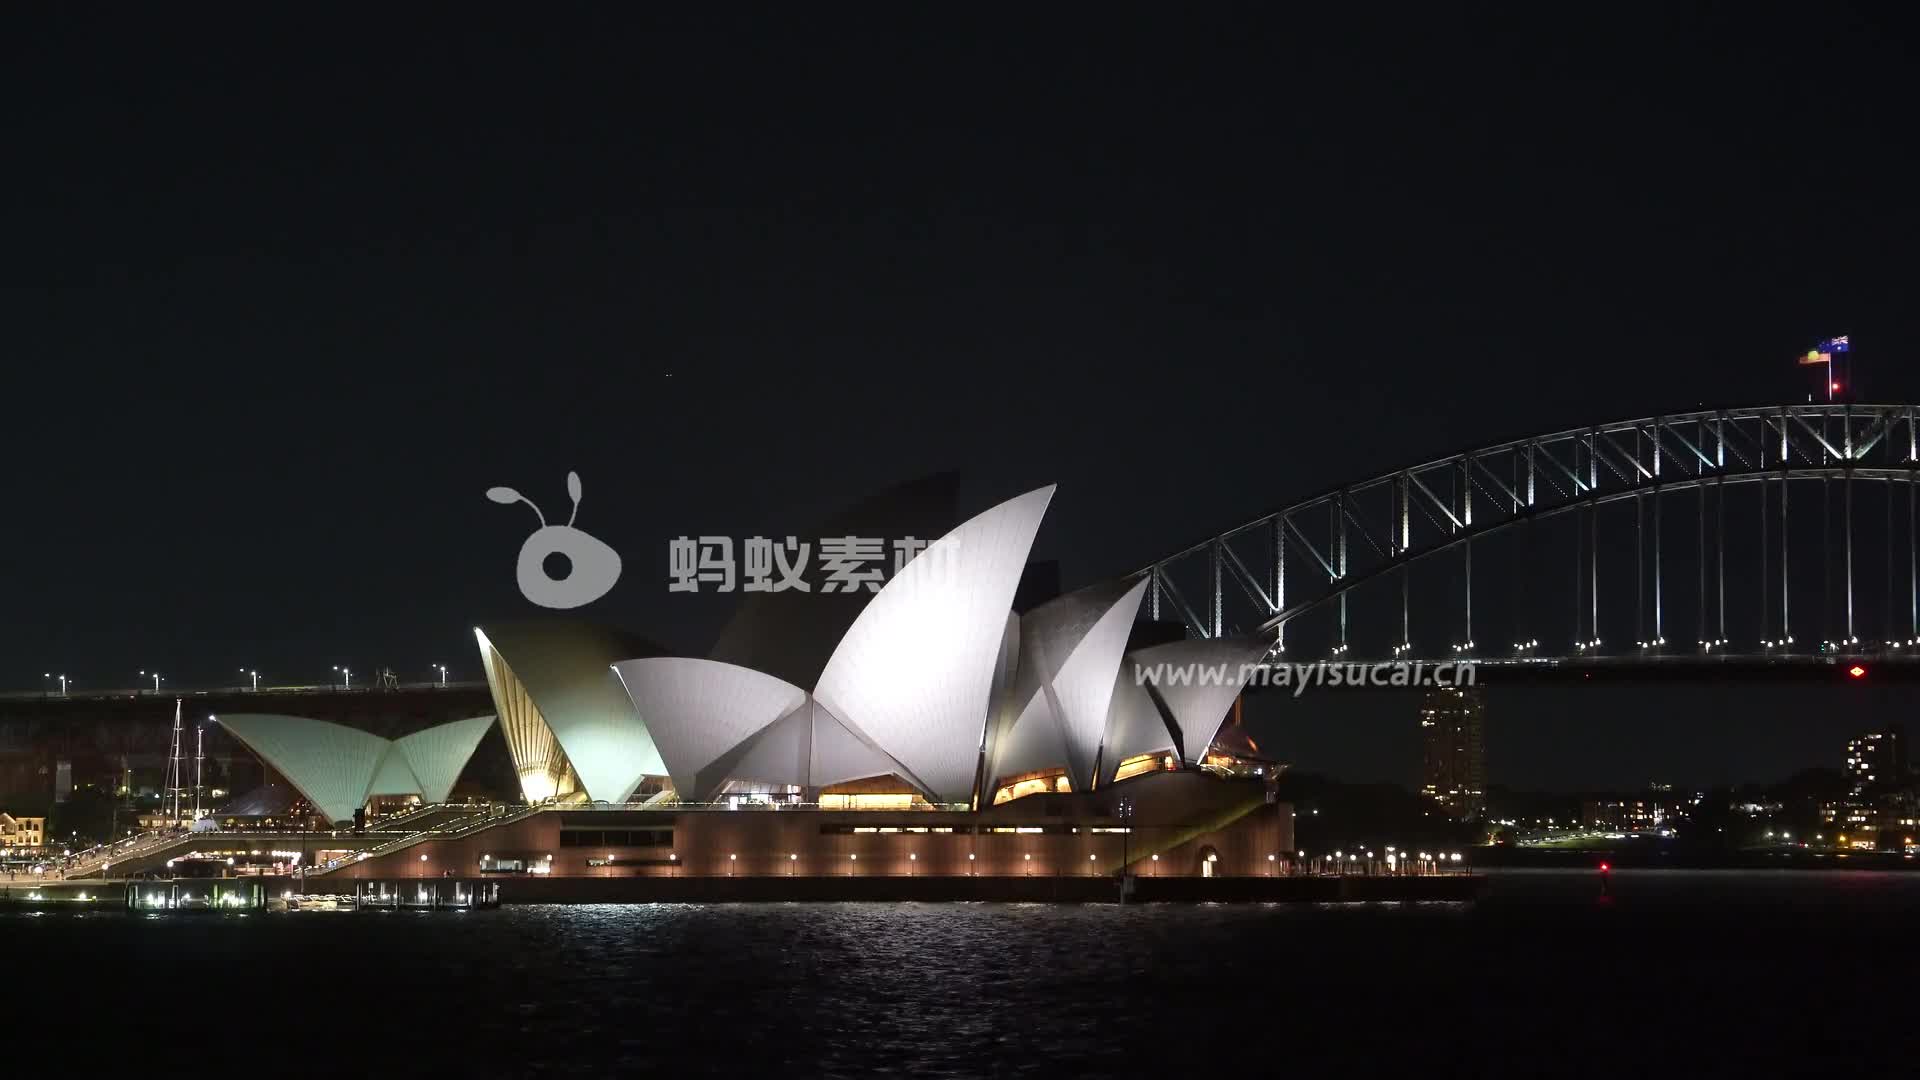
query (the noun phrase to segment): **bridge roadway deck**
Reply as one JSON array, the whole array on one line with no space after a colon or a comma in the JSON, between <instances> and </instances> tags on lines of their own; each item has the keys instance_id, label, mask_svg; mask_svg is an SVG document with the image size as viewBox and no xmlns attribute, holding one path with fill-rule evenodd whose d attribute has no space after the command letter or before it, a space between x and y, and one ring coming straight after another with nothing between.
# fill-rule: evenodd
<instances>
[{"instance_id":1,"label":"bridge roadway deck","mask_svg":"<svg viewBox=\"0 0 1920 1080\"><path fill-rule=\"evenodd\" d=\"M1920 682L1920 649L1889 654L1779 657L1659 655L1655 656L1519 658L1511 657L1469 657L1402 661L1384 658L1286 656L1274 664L1338 666L1349 669L1404 665L1431 678L1437 666L1473 665L1472 685L1549 685L1604 684L1635 685L1690 683L1698 685L1779 684L1873 684ZM1249 692L1291 693L1294 683L1264 685L1257 679L1249 683ZM1854 667L1862 669L1859 677L1851 674Z\"/></svg>"}]
</instances>

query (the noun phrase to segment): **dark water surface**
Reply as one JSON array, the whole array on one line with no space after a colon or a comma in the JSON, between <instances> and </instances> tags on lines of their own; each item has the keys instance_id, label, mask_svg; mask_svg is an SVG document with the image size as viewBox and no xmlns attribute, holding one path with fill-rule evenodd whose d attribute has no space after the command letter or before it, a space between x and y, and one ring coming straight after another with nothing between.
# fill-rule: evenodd
<instances>
[{"instance_id":1,"label":"dark water surface","mask_svg":"<svg viewBox=\"0 0 1920 1080\"><path fill-rule=\"evenodd\" d=\"M13 1045L115 1075L382 1076L601 1075L868 1076L1267 1075L1301 1070L1428 1075L1768 1075L1865 1069L1880 1075L1915 1053L1905 1031L1920 944L1920 873L1621 871L1605 901L1591 872L1496 873L1488 899L1475 904L1066 906L981 904L798 904L512 907L490 912L182 916L0 914L0 944L9 974L0 1008L29 1011L45 1038ZM241 1073L206 1067L245 1060Z\"/></svg>"}]
</instances>

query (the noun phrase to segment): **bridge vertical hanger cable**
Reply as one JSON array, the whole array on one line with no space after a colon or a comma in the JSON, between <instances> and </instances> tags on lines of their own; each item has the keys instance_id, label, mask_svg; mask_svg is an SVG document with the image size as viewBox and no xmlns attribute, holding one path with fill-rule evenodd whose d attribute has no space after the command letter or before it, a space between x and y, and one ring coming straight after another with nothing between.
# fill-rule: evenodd
<instances>
[{"instance_id":1,"label":"bridge vertical hanger cable","mask_svg":"<svg viewBox=\"0 0 1920 1080\"><path fill-rule=\"evenodd\" d=\"M1209 628L1210 636L1216 639L1224 636L1224 603L1222 573L1224 539L1216 539L1212 545L1209 554L1210 561L1211 595L1209 614Z\"/></svg>"},{"instance_id":2,"label":"bridge vertical hanger cable","mask_svg":"<svg viewBox=\"0 0 1920 1080\"><path fill-rule=\"evenodd\" d=\"M1652 494L1653 508L1653 595L1654 641L1663 645L1664 639L1662 532L1663 512L1660 491L1656 486Z\"/></svg>"},{"instance_id":3,"label":"bridge vertical hanger cable","mask_svg":"<svg viewBox=\"0 0 1920 1080\"><path fill-rule=\"evenodd\" d=\"M1779 420L1781 483L1781 527L1781 613L1782 641L1791 647L1790 610L1789 483L1791 472L1790 448L1788 438L1788 410L1783 406Z\"/></svg>"},{"instance_id":4,"label":"bridge vertical hanger cable","mask_svg":"<svg viewBox=\"0 0 1920 1080\"><path fill-rule=\"evenodd\" d=\"M1907 461L1907 486L1909 497L1908 534L1909 550L1910 618L1911 640L1915 646L1920 646L1920 550L1917 550L1915 531L1916 513L1915 466L1920 463L1920 424L1916 424L1915 406L1909 405L1906 411L1906 418L1909 430L1909 453Z\"/></svg>"},{"instance_id":5,"label":"bridge vertical hanger cable","mask_svg":"<svg viewBox=\"0 0 1920 1080\"><path fill-rule=\"evenodd\" d=\"M1580 628L1586 611L1586 527L1580 524L1580 517L1586 513L1586 507L1577 503L1572 508L1572 638L1575 646L1584 646L1589 637ZM1572 472L1576 478L1580 473L1580 439L1572 441ZM1579 484L1574 484L1574 494L1580 494Z\"/></svg>"},{"instance_id":6,"label":"bridge vertical hanger cable","mask_svg":"<svg viewBox=\"0 0 1920 1080\"><path fill-rule=\"evenodd\" d=\"M1770 640L1772 621L1771 598L1770 547L1768 528L1768 519L1770 498L1769 481L1763 472L1759 480L1759 537L1761 620L1760 624L1763 640Z\"/></svg>"},{"instance_id":7,"label":"bridge vertical hanger cable","mask_svg":"<svg viewBox=\"0 0 1920 1080\"><path fill-rule=\"evenodd\" d=\"M1398 523L1393 539L1394 557L1403 559L1410 545L1410 530L1409 483L1404 473L1392 488L1398 501L1397 511ZM1402 610L1401 631L1397 653L1409 652L1411 647L1410 622L1410 564L1404 561L1400 567L1401 605Z\"/></svg>"},{"instance_id":8,"label":"bridge vertical hanger cable","mask_svg":"<svg viewBox=\"0 0 1920 1080\"><path fill-rule=\"evenodd\" d=\"M1335 533L1336 577L1344 584L1348 568L1346 519L1342 493L1336 493L1330 505ZM1338 598L1338 652L1346 653L1348 644L1348 592L1343 589Z\"/></svg>"},{"instance_id":9,"label":"bridge vertical hanger cable","mask_svg":"<svg viewBox=\"0 0 1920 1080\"><path fill-rule=\"evenodd\" d=\"M1654 477L1653 505L1654 583L1654 640L1664 647L1664 631L1662 533L1663 510L1661 497L1660 478L1662 471L1662 459L1660 439L1660 421L1656 417L1653 427L1652 452L1652 469Z\"/></svg>"},{"instance_id":10,"label":"bridge vertical hanger cable","mask_svg":"<svg viewBox=\"0 0 1920 1080\"><path fill-rule=\"evenodd\" d=\"M1469 471L1470 458L1461 463L1460 490L1460 507L1463 523L1468 532L1468 537L1463 545L1464 572L1464 645L1470 649L1474 644L1472 602L1473 580L1471 527L1472 523L1472 478Z\"/></svg>"},{"instance_id":11,"label":"bridge vertical hanger cable","mask_svg":"<svg viewBox=\"0 0 1920 1080\"><path fill-rule=\"evenodd\" d=\"M1583 633L1583 612L1585 604L1584 589L1584 527L1582 522L1583 508L1575 506L1572 517L1575 542L1573 546L1574 564L1573 619L1573 640L1576 646L1582 645L1588 638ZM1573 469L1577 477L1580 467L1580 446L1577 438L1573 445Z\"/></svg>"},{"instance_id":12,"label":"bridge vertical hanger cable","mask_svg":"<svg viewBox=\"0 0 1920 1080\"><path fill-rule=\"evenodd\" d=\"M1589 636L1582 631L1586 617L1586 527L1580 523L1580 516L1587 511L1582 507L1574 507L1572 514L1572 639L1575 644L1584 644Z\"/></svg>"},{"instance_id":13,"label":"bridge vertical hanger cable","mask_svg":"<svg viewBox=\"0 0 1920 1080\"><path fill-rule=\"evenodd\" d=\"M1522 580L1530 579L1532 575L1531 515L1521 525L1520 544L1521 548L1520 575ZM1530 640L1527 635L1528 623L1525 597L1515 599L1513 608L1515 633L1513 635L1517 648L1523 647L1518 643ZM1512 462L1515 491L1521 489L1520 475L1521 457L1515 453ZM1522 507L1515 505L1515 514L1523 513Z\"/></svg>"},{"instance_id":14,"label":"bridge vertical hanger cable","mask_svg":"<svg viewBox=\"0 0 1920 1080\"><path fill-rule=\"evenodd\" d=\"M1645 629L1644 554L1645 550L1644 527L1645 515L1644 492L1636 490L1634 494L1635 518L1635 620L1637 644L1644 646L1647 639Z\"/></svg>"},{"instance_id":15,"label":"bridge vertical hanger cable","mask_svg":"<svg viewBox=\"0 0 1920 1080\"><path fill-rule=\"evenodd\" d=\"M1596 648L1600 645L1601 637L1598 621L1599 598L1598 581L1598 530L1599 503L1597 499L1598 470L1595 441L1597 429L1589 429L1587 465L1588 470L1589 512L1589 600L1591 629Z\"/></svg>"},{"instance_id":16,"label":"bridge vertical hanger cable","mask_svg":"<svg viewBox=\"0 0 1920 1080\"><path fill-rule=\"evenodd\" d=\"M1715 425L1718 478L1716 485L1716 572L1718 576L1716 591L1719 605L1718 638L1723 646L1728 642L1726 618L1725 569L1725 541L1726 415L1724 410L1717 414Z\"/></svg>"},{"instance_id":17,"label":"bridge vertical hanger cable","mask_svg":"<svg viewBox=\"0 0 1920 1080\"><path fill-rule=\"evenodd\" d=\"M1704 644L1708 639L1706 611L1706 570L1707 556L1705 538L1707 488L1701 484L1697 489L1696 552L1697 590L1697 643Z\"/></svg>"},{"instance_id":18,"label":"bridge vertical hanger cable","mask_svg":"<svg viewBox=\"0 0 1920 1080\"><path fill-rule=\"evenodd\" d=\"M1275 515L1273 522L1274 533L1273 584L1272 594L1274 598L1276 615L1286 609L1286 582L1285 578L1286 554L1285 525L1281 515ZM1285 623L1276 626L1275 649L1277 653L1285 653Z\"/></svg>"},{"instance_id":19,"label":"bridge vertical hanger cable","mask_svg":"<svg viewBox=\"0 0 1920 1080\"><path fill-rule=\"evenodd\" d=\"M1723 472L1716 481L1716 524L1715 528L1716 548L1715 566L1716 572L1716 592L1718 612L1716 640L1724 645L1727 641L1725 576L1725 477Z\"/></svg>"},{"instance_id":20,"label":"bridge vertical hanger cable","mask_svg":"<svg viewBox=\"0 0 1920 1080\"><path fill-rule=\"evenodd\" d=\"M1820 415L1820 455L1822 494L1821 514L1822 524L1822 568L1823 590L1822 606L1818 625L1823 652L1827 650L1833 639L1833 593L1832 525L1833 513L1830 479L1823 470L1832 464L1832 456L1828 453L1831 442L1831 415L1823 411Z\"/></svg>"},{"instance_id":21,"label":"bridge vertical hanger cable","mask_svg":"<svg viewBox=\"0 0 1920 1080\"><path fill-rule=\"evenodd\" d=\"M1857 640L1855 617L1853 557L1854 457L1854 438L1851 405L1846 404L1842 419L1845 433L1843 487L1844 515L1843 527L1846 621L1847 643L1852 646Z\"/></svg>"},{"instance_id":22,"label":"bridge vertical hanger cable","mask_svg":"<svg viewBox=\"0 0 1920 1080\"><path fill-rule=\"evenodd\" d=\"M1790 624L1790 513L1789 503L1790 489L1788 469L1788 459L1782 454L1782 478L1780 488L1781 517L1780 536L1781 624L1783 641L1790 647L1793 642Z\"/></svg>"}]
</instances>

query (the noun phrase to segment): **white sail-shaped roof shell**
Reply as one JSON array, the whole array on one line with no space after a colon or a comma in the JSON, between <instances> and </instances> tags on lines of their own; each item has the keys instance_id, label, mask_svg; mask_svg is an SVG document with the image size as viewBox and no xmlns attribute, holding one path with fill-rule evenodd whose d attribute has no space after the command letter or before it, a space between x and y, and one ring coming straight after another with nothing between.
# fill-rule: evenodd
<instances>
[{"instance_id":1,"label":"white sail-shaped roof shell","mask_svg":"<svg viewBox=\"0 0 1920 1080\"><path fill-rule=\"evenodd\" d=\"M957 803L971 800L996 665L1013 596L1054 488L1050 485L1005 502L969 520L931 545L890 580L867 606L836 647L815 688L815 696L855 735L903 764L932 801Z\"/></svg>"},{"instance_id":2,"label":"white sail-shaped roof shell","mask_svg":"<svg viewBox=\"0 0 1920 1080\"><path fill-rule=\"evenodd\" d=\"M799 787L811 786L811 754L816 704L807 696L799 706L759 731L722 757L719 763L725 773L719 779L736 779Z\"/></svg>"},{"instance_id":3,"label":"white sail-shaped roof shell","mask_svg":"<svg viewBox=\"0 0 1920 1080\"><path fill-rule=\"evenodd\" d=\"M464 767L495 720L495 716L487 715L441 724L395 740L395 745L404 756L413 775L419 781L422 800L431 803L445 802Z\"/></svg>"},{"instance_id":4,"label":"white sail-shaped roof shell","mask_svg":"<svg viewBox=\"0 0 1920 1080\"><path fill-rule=\"evenodd\" d=\"M565 792L551 789L551 780L576 776L590 799L623 803L646 776L668 773L646 726L610 665L645 653L621 636L591 625L568 620L547 620L536 623L508 623L475 630L498 710L527 796L532 799ZM566 763L548 762L549 749L539 749L540 761L528 760L526 747L540 748L547 732L565 755ZM548 784L548 791L530 786L536 779ZM522 692L533 709L519 707Z\"/></svg>"},{"instance_id":5,"label":"white sail-shaped roof shell","mask_svg":"<svg viewBox=\"0 0 1920 1080\"><path fill-rule=\"evenodd\" d=\"M330 823L352 819L354 811L365 805L375 773L391 744L385 738L334 723L310 718L268 714L222 714L217 721L288 780Z\"/></svg>"},{"instance_id":6,"label":"white sail-shaped roof shell","mask_svg":"<svg viewBox=\"0 0 1920 1080\"><path fill-rule=\"evenodd\" d=\"M1020 618L1019 657L1013 703L1021 708L995 744L989 781L1056 767L1066 768L1076 791L1095 787L1094 769L1107 724L1114 679L1148 582L1105 582L1055 599Z\"/></svg>"},{"instance_id":7,"label":"white sail-shaped roof shell","mask_svg":"<svg viewBox=\"0 0 1920 1080\"><path fill-rule=\"evenodd\" d=\"M387 750L375 770L367 789L367 796L384 795L419 795L423 787L412 771L404 754L396 744L389 742Z\"/></svg>"},{"instance_id":8,"label":"white sail-shaped roof shell","mask_svg":"<svg viewBox=\"0 0 1920 1080\"><path fill-rule=\"evenodd\" d=\"M705 799L725 776L703 778L699 775L739 745L806 702L806 691L776 677L723 662L695 658L665 657L622 661L612 665L634 707L648 729L682 800Z\"/></svg>"},{"instance_id":9,"label":"white sail-shaped roof shell","mask_svg":"<svg viewBox=\"0 0 1920 1080\"><path fill-rule=\"evenodd\" d=\"M1245 637L1182 640L1135 651L1130 655L1147 675L1142 687L1158 701L1181 736L1179 749L1183 760L1190 764L1199 762L1213 742L1230 707L1240 693L1251 667L1265 655L1271 645L1268 640Z\"/></svg>"},{"instance_id":10,"label":"white sail-shaped roof shell","mask_svg":"<svg viewBox=\"0 0 1920 1080\"><path fill-rule=\"evenodd\" d=\"M425 802L443 802L493 719L490 715L438 725L394 741L329 721L274 714L221 714L217 721L282 776L331 823L347 820L374 795L420 795Z\"/></svg>"},{"instance_id":11,"label":"white sail-shaped roof shell","mask_svg":"<svg viewBox=\"0 0 1920 1080\"><path fill-rule=\"evenodd\" d=\"M1180 751L1180 741L1169 727L1159 708L1139 682L1137 661L1130 656L1125 658L1115 679L1110 704L1107 728L1101 758L1102 780L1110 783L1121 763L1139 755L1170 749L1177 756Z\"/></svg>"},{"instance_id":12,"label":"white sail-shaped roof shell","mask_svg":"<svg viewBox=\"0 0 1920 1080\"><path fill-rule=\"evenodd\" d=\"M910 767L875 746L833 715L831 711L816 701L812 710L812 734L809 759L808 786L819 788L875 776L896 775L926 792L927 783L917 777Z\"/></svg>"},{"instance_id":13,"label":"white sail-shaped roof shell","mask_svg":"<svg viewBox=\"0 0 1920 1080\"><path fill-rule=\"evenodd\" d=\"M1045 687L1035 687L1028 691L1023 703L1016 699L1017 713L1010 708L1003 719L1004 729L992 742L992 756L985 783L992 784L1020 774L1068 766L1068 739L1059 719L1059 713ZM983 802L991 792L982 792Z\"/></svg>"}]
</instances>

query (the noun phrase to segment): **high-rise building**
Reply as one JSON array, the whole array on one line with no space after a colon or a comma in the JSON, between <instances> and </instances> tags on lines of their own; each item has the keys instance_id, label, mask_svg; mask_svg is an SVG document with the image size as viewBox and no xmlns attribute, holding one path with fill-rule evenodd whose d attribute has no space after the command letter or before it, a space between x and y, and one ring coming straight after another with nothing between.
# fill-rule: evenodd
<instances>
[{"instance_id":1,"label":"high-rise building","mask_svg":"<svg viewBox=\"0 0 1920 1080\"><path fill-rule=\"evenodd\" d=\"M1862 734L1848 742L1846 760L1846 772L1855 794L1862 794L1872 789L1886 789L1904 781L1907 770L1907 753L1902 731L1896 726L1886 730Z\"/></svg>"},{"instance_id":2,"label":"high-rise building","mask_svg":"<svg viewBox=\"0 0 1920 1080\"><path fill-rule=\"evenodd\" d=\"M1421 705L1420 722L1424 753L1422 793L1455 817L1471 820L1482 815L1485 797L1484 691L1477 687L1450 687L1427 690Z\"/></svg>"}]
</instances>

